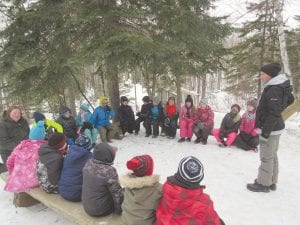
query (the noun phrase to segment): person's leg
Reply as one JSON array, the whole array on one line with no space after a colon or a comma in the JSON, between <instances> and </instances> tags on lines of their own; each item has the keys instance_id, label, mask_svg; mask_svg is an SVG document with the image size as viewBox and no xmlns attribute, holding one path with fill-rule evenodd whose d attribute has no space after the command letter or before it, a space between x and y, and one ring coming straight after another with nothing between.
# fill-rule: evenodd
<instances>
[{"instance_id":1,"label":"person's leg","mask_svg":"<svg viewBox=\"0 0 300 225\"><path fill-rule=\"evenodd\" d=\"M257 148L257 147L259 143L259 137L257 136L253 137L251 137L248 142L248 146L251 148Z\"/></svg>"},{"instance_id":2,"label":"person's leg","mask_svg":"<svg viewBox=\"0 0 300 225\"><path fill-rule=\"evenodd\" d=\"M243 139L241 135L238 135L236 139L234 144L239 148L240 148L247 151L248 149L249 151L249 147L248 145Z\"/></svg>"},{"instance_id":3,"label":"person's leg","mask_svg":"<svg viewBox=\"0 0 300 225\"><path fill-rule=\"evenodd\" d=\"M152 120L149 118L145 119L145 120L143 124L144 127L146 132L146 136L150 136L152 134L152 130L151 126L152 124Z\"/></svg>"},{"instance_id":4,"label":"person's leg","mask_svg":"<svg viewBox=\"0 0 300 225\"><path fill-rule=\"evenodd\" d=\"M107 142L107 131L105 127L99 127L98 131L99 131L101 142Z\"/></svg>"},{"instance_id":5,"label":"person's leg","mask_svg":"<svg viewBox=\"0 0 300 225\"><path fill-rule=\"evenodd\" d=\"M110 124L106 126L107 132L107 141L110 142L113 138L118 139L119 139L116 134L118 133L117 128L118 130L118 126L113 124Z\"/></svg>"},{"instance_id":6,"label":"person's leg","mask_svg":"<svg viewBox=\"0 0 300 225\"><path fill-rule=\"evenodd\" d=\"M219 129L215 129L212 131L212 135L214 136L218 143L221 143L222 141L219 136L220 134L220 127Z\"/></svg>"},{"instance_id":7,"label":"person's leg","mask_svg":"<svg viewBox=\"0 0 300 225\"><path fill-rule=\"evenodd\" d=\"M182 120L180 124L180 137L182 138L186 138L187 136L187 121L186 120Z\"/></svg>"},{"instance_id":8,"label":"person's leg","mask_svg":"<svg viewBox=\"0 0 300 225\"><path fill-rule=\"evenodd\" d=\"M237 133L233 132L232 132L228 134L226 142L227 146L229 146L233 143L234 143L235 140L237 136Z\"/></svg>"},{"instance_id":9,"label":"person's leg","mask_svg":"<svg viewBox=\"0 0 300 225\"><path fill-rule=\"evenodd\" d=\"M169 136L173 138L176 136L177 130L177 118L170 121L169 133Z\"/></svg>"},{"instance_id":10,"label":"person's leg","mask_svg":"<svg viewBox=\"0 0 300 225\"><path fill-rule=\"evenodd\" d=\"M92 139L92 143L96 143L97 141L98 132L97 129L93 128L91 133Z\"/></svg>"},{"instance_id":11,"label":"person's leg","mask_svg":"<svg viewBox=\"0 0 300 225\"><path fill-rule=\"evenodd\" d=\"M278 176L278 166L277 153L279 141L279 135L275 135L277 136L271 136L266 140L268 141L261 141L260 139L260 158L261 162L258 173L257 182L262 185L265 186L269 186L274 182L272 181L277 182ZM274 161L275 163L277 165L274 165Z\"/></svg>"},{"instance_id":12,"label":"person's leg","mask_svg":"<svg viewBox=\"0 0 300 225\"><path fill-rule=\"evenodd\" d=\"M154 120L153 123L153 136L158 136L159 134L159 121L158 120Z\"/></svg>"},{"instance_id":13,"label":"person's leg","mask_svg":"<svg viewBox=\"0 0 300 225\"><path fill-rule=\"evenodd\" d=\"M140 123L144 120L140 117L136 119L135 122L135 133L138 134L140 130Z\"/></svg>"},{"instance_id":14,"label":"person's leg","mask_svg":"<svg viewBox=\"0 0 300 225\"><path fill-rule=\"evenodd\" d=\"M193 120L189 120L187 124L187 136L188 138L192 138L193 134L193 129L192 129L194 122Z\"/></svg>"},{"instance_id":15,"label":"person's leg","mask_svg":"<svg viewBox=\"0 0 300 225\"><path fill-rule=\"evenodd\" d=\"M85 135L91 139L92 142L92 133L90 129L85 129L84 131L84 135Z\"/></svg>"}]
</instances>

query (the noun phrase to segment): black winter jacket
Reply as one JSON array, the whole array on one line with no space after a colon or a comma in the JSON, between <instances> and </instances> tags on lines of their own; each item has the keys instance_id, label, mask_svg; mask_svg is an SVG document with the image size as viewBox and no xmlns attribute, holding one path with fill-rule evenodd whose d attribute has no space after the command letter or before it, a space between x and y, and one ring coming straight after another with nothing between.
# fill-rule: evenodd
<instances>
[{"instance_id":1,"label":"black winter jacket","mask_svg":"<svg viewBox=\"0 0 300 225\"><path fill-rule=\"evenodd\" d=\"M271 133L276 134L276 133L280 134L280 131L284 129L285 125L281 114L285 108L294 102L294 97L292 94L292 88L289 81L283 73L271 79L269 82L267 82L260 99L258 107L256 113L256 127L261 129L262 137L268 138Z\"/></svg>"},{"instance_id":2,"label":"black winter jacket","mask_svg":"<svg viewBox=\"0 0 300 225\"><path fill-rule=\"evenodd\" d=\"M0 153L9 153L23 140L27 139L29 134L29 126L27 122L24 118L22 118L17 122L11 120L7 118L2 117L0 120Z\"/></svg>"}]
</instances>

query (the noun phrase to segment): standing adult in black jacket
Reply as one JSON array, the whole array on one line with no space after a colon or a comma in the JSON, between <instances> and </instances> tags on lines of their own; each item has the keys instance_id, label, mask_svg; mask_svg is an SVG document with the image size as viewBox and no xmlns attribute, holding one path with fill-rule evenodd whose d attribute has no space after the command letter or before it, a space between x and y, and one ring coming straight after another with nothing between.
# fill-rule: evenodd
<instances>
[{"instance_id":1,"label":"standing adult in black jacket","mask_svg":"<svg viewBox=\"0 0 300 225\"><path fill-rule=\"evenodd\" d=\"M127 132L132 134L135 129L135 125L136 126L134 113L131 107L131 106L128 105L128 99L126 96L122 96L121 99L121 104L118 110L118 116L120 123L120 125L123 135Z\"/></svg>"},{"instance_id":2,"label":"standing adult in black jacket","mask_svg":"<svg viewBox=\"0 0 300 225\"><path fill-rule=\"evenodd\" d=\"M260 146L260 157L261 163L259 169L257 178L253 184L248 184L247 187L250 191L259 192L268 192L271 190L276 190L276 186L278 179L278 161L277 154L280 136L285 127L285 124L281 114L286 107L293 103L294 97L292 94L292 89L290 83L285 74L280 74L281 67L279 63L273 63L262 66L260 74L260 78L264 85L264 89L260 99L256 114L256 125L259 130L260 136L259 140Z\"/></svg>"}]
</instances>

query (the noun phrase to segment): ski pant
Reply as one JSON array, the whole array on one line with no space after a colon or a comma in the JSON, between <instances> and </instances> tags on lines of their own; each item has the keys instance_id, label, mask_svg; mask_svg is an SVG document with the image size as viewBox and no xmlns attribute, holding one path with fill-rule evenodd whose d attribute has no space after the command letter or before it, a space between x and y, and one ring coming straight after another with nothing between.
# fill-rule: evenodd
<instances>
[{"instance_id":1,"label":"ski pant","mask_svg":"<svg viewBox=\"0 0 300 225\"><path fill-rule=\"evenodd\" d=\"M199 130L198 132L194 132L194 134L198 137L196 138L201 138L203 140L207 141L208 137L211 133L212 131L212 127L204 127L204 128Z\"/></svg>"},{"instance_id":2,"label":"ski pant","mask_svg":"<svg viewBox=\"0 0 300 225\"><path fill-rule=\"evenodd\" d=\"M276 184L278 180L278 164L277 151L278 151L280 135L273 135L275 136L271 136L265 141L260 139L259 141L260 147L260 159L261 163L258 172L257 182L262 185L267 186L269 186L273 184Z\"/></svg>"},{"instance_id":3,"label":"ski pant","mask_svg":"<svg viewBox=\"0 0 300 225\"><path fill-rule=\"evenodd\" d=\"M233 132L229 133L226 138L226 142L223 138L223 141L220 137L220 135L221 129L219 128L220 129L215 129L212 131L212 135L214 136L218 143L224 142L224 140L227 146L228 146L232 144L235 140L237 136L237 133Z\"/></svg>"},{"instance_id":4,"label":"ski pant","mask_svg":"<svg viewBox=\"0 0 300 225\"><path fill-rule=\"evenodd\" d=\"M133 132L136 128L136 122L134 121L129 121L131 122L125 121L127 122L120 122L120 125L123 135L127 132L129 133L133 133Z\"/></svg>"},{"instance_id":5,"label":"ski pant","mask_svg":"<svg viewBox=\"0 0 300 225\"><path fill-rule=\"evenodd\" d=\"M194 121L190 119L182 119L180 123L180 137L183 138L191 138L193 136L193 132L192 127L194 123Z\"/></svg>"},{"instance_id":6,"label":"ski pant","mask_svg":"<svg viewBox=\"0 0 300 225\"><path fill-rule=\"evenodd\" d=\"M110 141L115 135L116 131L115 127L111 124L108 125L103 127L101 125L98 129L100 136L101 141L104 142Z\"/></svg>"},{"instance_id":7,"label":"ski pant","mask_svg":"<svg viewBox=\"0 0 300 225\"><path fill-rule=\"evenodd\" d=\"M151 124L152 122L150 118L145 118L139 117L136 121L136 127L135 132L138 133L140 129L140 123L143 122L143 125L146 131L146 135L151 135L152 131L151 130Z\"/></svg>"},{"instance_id":8,"label":"ski pant","mask_svg":"<svg viewBox=\"0 0 300 225\"><path fill-rule=\"evenodd\" d=\"M258 146L259 142L259 137L257 136L252 136L246 133L242 132L240 132L240 133L237 137L235 143L236 146L246 151L251 149L252 148L256 148Z\"/></svg>"},{"instance_id":9,"label":"ski pant","mask_svg":"<svg viewBox=\"0 0 300 225\"><path fill-rule=\"evenodd\" d=\"M164 130L167 136L174 137L176 136L177 128L177 120L178 118L176 117L174 118L170 118L170 123L168 127L164 126Z\"/></svg>"},{"instance_id":10,"label":"ski pant","mask_svg":"<svg viewBox=\"0 0 300 225\"><path fill-rule=\"evenodd\" d=\"M93 128L94 129L85 129L84 131L84 135L88 136L91 140L93 142L91 143L96 143L97 139L98 133L97 129Z\"/></svg>"},{"instance_id":11,"label":"ski pant","mask_svg":"<svg viewBox=\"0 0 300 225\"><path fill-rule=\"evenodd\" d=\"M158 119L153 119L152 123L153 133L154 136L158 136L159 134L159 125L160 123Z\"/></svg>"}]
</instances>

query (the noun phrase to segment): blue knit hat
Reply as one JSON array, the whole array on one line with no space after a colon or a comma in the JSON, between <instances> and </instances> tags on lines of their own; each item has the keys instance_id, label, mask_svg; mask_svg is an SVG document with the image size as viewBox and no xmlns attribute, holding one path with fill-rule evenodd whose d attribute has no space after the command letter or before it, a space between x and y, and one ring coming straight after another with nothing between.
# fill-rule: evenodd
<instances>
[{"instance_id":1,"label":"blue knit hat","mask_svg":"<svg viewBox=\"0 0 300 225\"><path fill-rule=\"evenodd\" d=\"M91 139L88 136L84 135L80 135L75 141L75 145L82 147L88 150L90 150L92 145Z\"/></svg>"},{"instance_id":2,"label":"blue knit hat","mask_svg":"<svg viewBox=\"0 0 300 225\"><path fill-rule=\"evenodd\" d=\"M84 103L84 104L81 105L80 108L81 109L86 112L89 110L89 105Z\"/></svg>"},{"instance_id":3,"label":"blue knit hat","mask_svg":"<svg viewBox=\"0 0 300 225\"><path fill-rule=\"evenodd\" d=\"M39 121L36 125L31 128L29 135L29 139L34 140L44 140L45 136L45 130L44 121Z\"/></svg>"}]
</instances>

